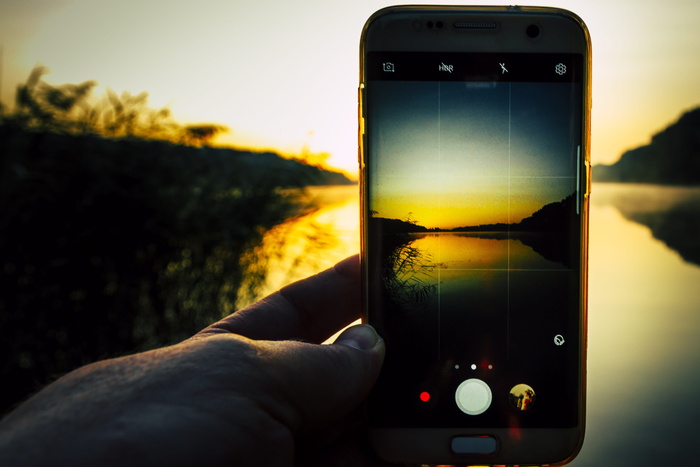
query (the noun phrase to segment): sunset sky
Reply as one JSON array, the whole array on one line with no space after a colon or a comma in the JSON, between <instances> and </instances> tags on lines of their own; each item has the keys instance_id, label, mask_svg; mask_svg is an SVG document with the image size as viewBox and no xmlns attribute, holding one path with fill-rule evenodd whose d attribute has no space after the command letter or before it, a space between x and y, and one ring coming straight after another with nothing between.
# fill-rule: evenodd
<instances>
[{"instance_id":1,"label":"sunset sky","mask_svg":"<svg viewBox=\"0 0 700 467\"><path fill-rule=\"evenodd\" d=\"M400 81L374 81L367 86L368 98L376 105L368 107L368 122L373 122L368 143L374 156L369 163L370 208L381 217L405 219L411 214L411 219L428 228L450 228L497 223L517 223L547 204L562 200L575 191L577 142L579 133L571 134L571 129L580 127L578 121L571 121L572 115L579 115L571 107L580 93L580 86L566 83L503 83L485 87L483 83Z\"/></svg>"},{"instance_id":2,"label":"sunset sky","mask_svg":"<svg viewBox=\"0 0 700 467\"><path fill-rule=\"evenodd\" d=\"M297 2L209 0L188 1L0 0L0 46L2 51L0 93L4 103L11 104L17 83L24 81L32 68L40 62L52 71L44 78L51 84L74 83L92 79L100 83L94 94L100 97L108 87L119 93L148 91L152 108L169 107L180 122L219 122L233 129L224 141L237 145L296 152L306 145L311 151L332 153L331 164L354 173L357 167L356 134L358 59L358 43L363 23L374 11L394 2L367 0L338 1L302 0ZM614 162L624 150L646 143L651 135L677 119L682 112L700 104L700 28L695 24L700 16L700 2L694 0L642 1L574 0L550 3L573 10L586 21L593 39L593 162ZM482 0L479 4L501 3Z\"/></svg>"}]
</instances>

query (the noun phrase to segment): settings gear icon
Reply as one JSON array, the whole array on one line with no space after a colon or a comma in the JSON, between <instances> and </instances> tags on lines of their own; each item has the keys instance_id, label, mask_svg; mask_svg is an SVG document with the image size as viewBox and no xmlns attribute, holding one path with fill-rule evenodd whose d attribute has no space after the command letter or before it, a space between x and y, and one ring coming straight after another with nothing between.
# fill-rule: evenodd
<instances>
[{"instance_id":1,"label":"settings gear icon","mask_svg":"<svg viewBox=\"0 0 700 467\"><path fill-rule=\"evenodd\" d=\"M562 63L560 63L555 66L555 72L560 76L565 74L567 70L567 66Z\"/></svg>"}]
</instances>

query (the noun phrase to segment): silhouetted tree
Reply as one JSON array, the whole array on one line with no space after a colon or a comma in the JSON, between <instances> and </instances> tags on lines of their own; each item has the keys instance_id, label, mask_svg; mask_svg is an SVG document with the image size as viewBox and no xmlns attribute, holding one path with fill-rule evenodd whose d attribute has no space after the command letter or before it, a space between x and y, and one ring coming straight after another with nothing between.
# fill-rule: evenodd
<instances>
[{"instance_id":1,"label":"silhouetted tree","mask_svg":"<svg viewBox=\"0 0 700 467\"><path fill-rule=\"evenodd\" d=\"M43 81L41 77L48 72L47 67L37 66L31 72L26 82L17 87L14 112L4 118L23 127L37 129L43 131L68 132L74 132L82 127L75 116L77 108L86 109L86 99L97 83L93 81L86 81L80 84L67 84L56 86L51 85Z\"/></svg>"},{"instance_id":2,"label":"silhouetted tree","mask_svg":"<svg viewBox=\"0 0 700 467\"><path fill-rule=\"evenodd\" d=\"M199 124L195 125L187 125L182 130L182 141L186 144L194 146L199 146L208 145L212 139L222 133L228 132L229 130L226 126L215 124Z\"/></svg>"}]
</instances>

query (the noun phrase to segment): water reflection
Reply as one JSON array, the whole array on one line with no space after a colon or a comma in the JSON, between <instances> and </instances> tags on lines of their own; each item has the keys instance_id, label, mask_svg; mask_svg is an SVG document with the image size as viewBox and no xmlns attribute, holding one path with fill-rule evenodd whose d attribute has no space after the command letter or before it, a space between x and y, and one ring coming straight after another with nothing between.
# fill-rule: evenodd
<instances>
[{"instance_id":1,"label":"water reflection","mask_svg":"<svg viewBox=\"0 0 700 467\"><path fill-rule=\"evenodd\" d=\"M696 291L700 280L700 268L685 261L656 237L655 226L643 227L640 219L678 219L675 210L697 195L699 189L603 184L595 184L593 192L591 209L589 291L589 344L588 423L586 439L582 452L572 465L640 465L695 464L695 455L687 448L695 442L696 422L700 416L700 404L696 392L700 379L697 369L700 361L700 344L697 339L700 328L700 297ZM685 232L691 242L698 238L697 233Z\"/></svg>"},{"instance_id":2,"label":"water reflection","mask_svg":"<svg viewBox=\"0 0 700 467\"><path fill-rule=\"evenodd\" d=\"M442 269L557 269L565 268L563 264L546 259L524 243L520 238L508 238L507 232L489 233L467 233L440 232L436 233L426 233L412 234L416 239L411 246L423 251L434 252L435 256L435 262ZM529 233L517 233L521 238ZM539 234L530 233L533 238Z\"/></svg>"},{"instance_id":3,"label":"water reflection","mask_svg":"<svg viewBox=\"0 0 700 467\"><path fill-rule=\"evenodd\" d=\"M254 288L243 288L239 295L238 306L243 306L267 295L292 282L314 274L332 266L340 260L359 252L360 239L359 234L359 191L356 185L308 187L309 203L320 207L309 214L278 226L266 234L261 248L266 250L265 261L258 265L263 269L261 276L265 279Z\"/></svg>"},{"instance_id":4,"label":"water reflection","mask_svg":"<svg viewBox=\"0 0 700 467\"><path fill-rule=\"evenodd\" d=\"M596 185L595 194L592 199L597 206L612 205L627 219L649 227L654 237L662 241L670 248L678 252L684 260L700 265L700 195L700 187L685 187L631 184L600 183Z\"/></svg>"},{"instance_id":5,"label":"water reflection","mask_svg":"<svg viewBox=\"0 0 700 467\"><path fill-rule=\"evenodd\" d=\"M691 247L700 236L691 226L697 225L698 189L606 184L594 184L590 216L589 315L589 334L587 432L583 449L572 466L696 464L695 456L690 446L694 446L697 431L696 422L700 417L700 399L696 396L700 383L700 340L700 295L697 290L700 279L700 267L683 259L687 254L684 246L679 253L668 247L653 219L664 219L670 223L684 217L691 227L677 230ZM347 198L311 216L321 225L325 225L338 236L337 246L313 254L313 260L298 273L287 277L290 281L330 266L340 259L359 250L359 225L357 187L345 187ZM492 257L493 245L486 239L479 239L474 252ZM282 262L271 264L271 268L280 269ZM678 211L691 213L679 216ZM271 289L280 283L270 283Z\"/></svg>"}]
</instances>

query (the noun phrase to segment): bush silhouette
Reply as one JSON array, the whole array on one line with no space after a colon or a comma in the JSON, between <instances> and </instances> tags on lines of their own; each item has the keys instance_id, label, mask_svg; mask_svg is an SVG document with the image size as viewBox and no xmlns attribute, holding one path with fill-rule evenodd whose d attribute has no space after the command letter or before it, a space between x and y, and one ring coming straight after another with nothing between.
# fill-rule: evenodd
<instances>
[{"instance_id":1,"label":"bush silhouette","mask_svg":"<svg viewBox=\"0 0 700 467\"><path fill-rule=\"evenodd\" d=\"M51 86L40 80L45 70L37 67L18 91L15 109L0 116L0 363L0 414L52 378L94 360L176 343L237 308L238 296L253 296L263 277L266 250L259 247L266 231L303 211L298 201L305 185L348 182L339 174L330 174L272 154L174 144L183 136L175 134L167 111L150 111L146 106L146 94L117 96L108 92L109 103L98 111L85 100L94 84ZM190 143L201 146L224 127L209 124L188 128Z\"/></svg>"},{"instance_id":2,"label":"bush silhouette","mask_svg":"<svg viewBox=\"0 0 700 467\"><path fill-rule=\"evenodd\" d=\"M197 146L207 145L219 134L230 131L226 126L218 124L201 124L181 125L172 119L170 110L166 108L152 109L148 107L148 92L142 92L134 96L127 90L120 95L108 88L104 97L96 100L91 98L91 93L97 83L92 80L77 84L51 85L41 78L48 73L48 67L36 66L31 72L26 82L17 87L14 110L10 112L5 106L0 106L0 123L10 124L33 130L77 134L93 134L111 138L131 138L167 141Z\"/></svg>"}]
</instances>

